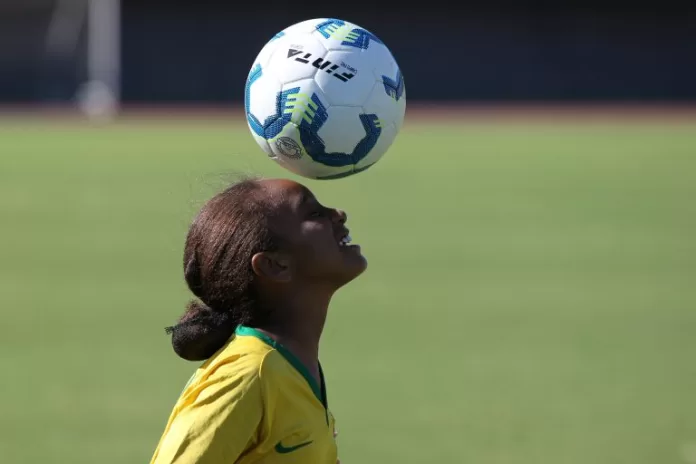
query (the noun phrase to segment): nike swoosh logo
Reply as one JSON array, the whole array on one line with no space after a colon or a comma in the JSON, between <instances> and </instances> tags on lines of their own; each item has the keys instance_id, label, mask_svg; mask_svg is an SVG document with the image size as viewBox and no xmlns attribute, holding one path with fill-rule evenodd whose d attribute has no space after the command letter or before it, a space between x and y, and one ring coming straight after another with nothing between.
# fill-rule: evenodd
<instances>
[{"instance_id":1,"label":"nike swoosh logo","mask_svg":"<svg viewBox=\"0 0 696 464\"><path fill-rule=\"evenodd\" d=\"M290 453L308 445L312 443L314 441L309 441L293 446L287 447L283 446L281 442L278 442L275 447L276 452L280 453L281 454L285 454Z\"/></svg>"}]
</instances>

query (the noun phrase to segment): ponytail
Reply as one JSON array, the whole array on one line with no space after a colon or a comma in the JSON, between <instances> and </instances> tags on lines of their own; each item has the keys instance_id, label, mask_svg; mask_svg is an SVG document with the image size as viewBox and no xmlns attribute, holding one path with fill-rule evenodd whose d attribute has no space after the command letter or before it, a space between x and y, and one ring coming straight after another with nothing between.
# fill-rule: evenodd
<instances>
[{"instance_id":1,"label":"ponytail","mask_svg":"<svg viewBox=\"0 0 696 464\"><path fill-rule=\"evenodd\" d=\"M277 249L276 240L269 227L262 187L256 180L248 179L235 184L215 196L205 204L194 220L187 235L183 258L184 276L187 286L197 299L189 302L185 312L176 325L166 328L166 332L172 335L171 343L177 355L186 360L199 361L209 359L228 342L240 324L262 323L268 314L257 305L258 299L254 286L255 276L251 266L251 260L255 253Z\"/></svg>"}]
</instances>

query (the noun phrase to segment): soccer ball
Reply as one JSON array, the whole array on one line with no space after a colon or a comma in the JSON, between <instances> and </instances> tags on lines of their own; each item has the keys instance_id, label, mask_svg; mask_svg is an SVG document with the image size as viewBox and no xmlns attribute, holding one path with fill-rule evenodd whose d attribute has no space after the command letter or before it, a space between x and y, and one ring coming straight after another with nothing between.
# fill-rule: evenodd
<instances>
[{"instance_id":1,"label":"soccer ball","mask_svg":"<svg viewBox=\"0 0 696 464\"><path fill-rule=\"evenodd\" d=\"M312 179L336 179L349 176L366 170L382 158L401 129L405 114L406 98L403 76L392 54L382 41L369 31L347 21L324 18L304 21L293 25L276 34L261 50L252 66L245 87L245 110L248 126L255 140L271 159L295 174Z\"/></svg>"}]
</instances>

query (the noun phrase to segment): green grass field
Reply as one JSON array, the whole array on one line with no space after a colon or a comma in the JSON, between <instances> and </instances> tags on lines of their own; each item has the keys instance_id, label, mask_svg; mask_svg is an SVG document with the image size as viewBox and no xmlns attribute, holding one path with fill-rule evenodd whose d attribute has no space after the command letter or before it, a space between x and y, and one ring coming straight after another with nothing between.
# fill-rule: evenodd
<instances>
[{"instance_id":1,"label":"green grass field","mask_svg":"<svg viewBox=\"0 0 696 464\"><path fill-rule=\"evenodd\" d=\"M307 183L325 203L347 209L352 234L370 260L370 271L335 298L322 347L331 407L338 420L340 454L343 464L414 463L536 464L696 464L696 125L482 124L463 121L445 128L415 123L408 125L384 160L368 172L345 180ZM0 121L0 289L2 297L0 461L4 463L147 463L176 398L195 365L175 358L163 329L179 316L188 297L182 278L181 257L186 226L200 204L237 171L289 177L259 151L244 126L236 122L123 122L103 128L58 121Z\"/></svg>"}]
</instances>

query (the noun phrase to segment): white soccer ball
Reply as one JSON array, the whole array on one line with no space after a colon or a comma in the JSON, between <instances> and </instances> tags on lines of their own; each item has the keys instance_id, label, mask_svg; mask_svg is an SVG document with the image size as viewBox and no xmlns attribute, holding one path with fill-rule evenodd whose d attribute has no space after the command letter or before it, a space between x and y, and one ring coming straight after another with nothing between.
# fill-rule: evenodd
<instances>
[{"instance_id":1,"label":"white soccer ball","mask_svg":"<svg viewBox=\"0 0 696 464\"><path fill-rule=\"evenodd\" d=\"M403 124L406 102L403 76L392 54L382 41L365 29L344 20L323 18L304 21L293 25L276 34L262 49L252 66L245 88L245 111L248 125L255 140L268 156L290 171L310 179L336 179L362 172L380 160L394 141Z\"/></svg>"}]
</instances>

